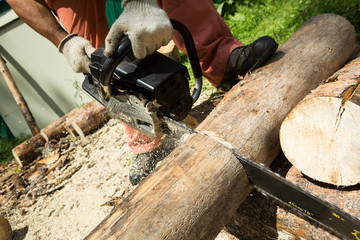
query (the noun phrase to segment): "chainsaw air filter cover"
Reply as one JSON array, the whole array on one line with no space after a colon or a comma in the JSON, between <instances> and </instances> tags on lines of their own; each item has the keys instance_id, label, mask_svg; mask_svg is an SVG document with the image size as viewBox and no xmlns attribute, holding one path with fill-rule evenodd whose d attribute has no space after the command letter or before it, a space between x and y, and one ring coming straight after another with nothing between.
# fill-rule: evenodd
<instances>
[{"instance_id":1,"label":"chainsaw air filter cover","mask_svg":"<svg viewBox=\"0 0 360 240\"><path fill-rule=\"evenodd\" d=\"M144 59L136 59L130 51L123 59L113 72L111 83L111 93L117 94L123 91L129 94L139 94L152 103L163 113L167 114L175 120L181 120L185 118L192 106L193 100L190 94L189 85L189 75L186 67L163 55L157 52L148 56ZM90 66L92 76L99 80L103 65L106 59L103 54L104 48L100 48L91 55L92 62Z\"/></svg>"},{"instance_id":2,"label":"chainsaw air filter cover","mask_svg":"<svg viewBox=\"0 0 360 240\"><path fill-rule=\"evenodd\" d=\"M152 138L160 134L163 122L158 116L167 116L176 121L181 121L186 117L193 104L200 95L202 83L202 77L200 65L193 40L190 33L184 25L175 20L171 20L174 30L178 31L183 38L195 79L194 92L190 95L189 84L189 74L186 67L167 57L157 52L150 55L143 59L137 59L133 56L131 44L130 40L126 37L123 38L114 54L108 58L103 54L104 47L97 49L91 56L91 62L90 66L91 75L86 75L82 87L91 95L105 106L110 116L119 119L129 126Z\"/></svg>"}]
</instances>

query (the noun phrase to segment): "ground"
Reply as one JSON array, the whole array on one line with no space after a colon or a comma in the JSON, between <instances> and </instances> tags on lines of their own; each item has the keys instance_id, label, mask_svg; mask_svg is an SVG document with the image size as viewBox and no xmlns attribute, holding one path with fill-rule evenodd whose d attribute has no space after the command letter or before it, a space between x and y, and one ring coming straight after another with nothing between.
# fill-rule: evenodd
<instances>
[{"instance_id":1,"label":"ground","mask_svg":"<svg viewBox=\"0 0 360 240\"><path fill-rule=\"evenodd\" d=\"M42 151L43 156L20 170L15 162L0 166L0 214L8 219L12 227L14 235L14 240L53 239L65 240L70 239L75 240L84 238L110 213L114 206L118 204L136 188L129 183L128 177L131 161L135 157L127 145L123 126L117 119L111 119L98 129L84 138L69 136L57 142L48 142ZM205 94L193 113L200 122L210 111L219 98L208 100L209 94ZM237 239L223 230L216 239L218 240Z\"/></svg>"}]
</instances>

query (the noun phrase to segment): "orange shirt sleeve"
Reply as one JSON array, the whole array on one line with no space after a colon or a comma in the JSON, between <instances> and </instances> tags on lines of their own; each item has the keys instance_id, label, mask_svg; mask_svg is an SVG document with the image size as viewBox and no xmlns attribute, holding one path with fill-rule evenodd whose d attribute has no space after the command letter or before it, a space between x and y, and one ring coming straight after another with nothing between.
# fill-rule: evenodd
<instances>
[{"instance_id":1,"label":"orange shirt sleeve","mask_svg":"<svg viewBox=\"0 0 360 240\"><path fill-rule=\"evenodd\" d=\"M95 48L97 48L105 44L105 38L109 30L108 23L106 17L105 8L106 0L45 0L50 8L51 8L55 11L66 30L70 33L76 33L80 36L85 38L92 42Z\"/></svg>"}]
</instances>

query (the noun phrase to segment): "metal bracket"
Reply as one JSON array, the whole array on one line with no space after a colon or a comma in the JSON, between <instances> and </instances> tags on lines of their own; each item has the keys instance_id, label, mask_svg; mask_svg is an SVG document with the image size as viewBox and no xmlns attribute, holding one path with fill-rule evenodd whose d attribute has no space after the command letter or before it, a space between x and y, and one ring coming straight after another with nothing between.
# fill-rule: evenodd
<instances>
[{"instance_id":1,"label":"metal bracket","mask_svg":"<svg viewBox=\"0 0 360 240\"><path fill-rule=\"evenodd\" d=\"M132 128L137 130L148 137L153 139L162 133L162 120L157 117L158 108L151 102L134 95L128 94L121 94L111 98L108 102L106 107L110 116L113 118L119 119L121 121Z\"/></svg>"}]
</instances>

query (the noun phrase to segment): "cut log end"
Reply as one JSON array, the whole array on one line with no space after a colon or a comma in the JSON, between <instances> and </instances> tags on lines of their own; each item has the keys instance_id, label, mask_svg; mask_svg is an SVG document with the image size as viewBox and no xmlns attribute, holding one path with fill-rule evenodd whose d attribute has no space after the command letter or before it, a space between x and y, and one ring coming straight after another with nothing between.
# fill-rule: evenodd
<instances>
[{"instance_id":1,"label":"cut log end","mask_svg":"<svg viewBox=\"0 0 360 240\"><path fill-rule=\"evenodd\" d=\"M20 168L24 167L23 166L22 162L21 162L20 158L14 149L12 149L12 153L16 163L17 163Z\"/></svg>"},{"instance_id":2,"label":"cut log end","mask_svg":"<svg viewBox=\"0 0 360 240\"><path fill-rule=\"evenodd\" d=\"M360 123L356 120L360 119L360 106L349 101L344 106L344 108L341 107L341 98L333 97L314 97L301 102L287 117L282 124L280 132L280 137L281 145L285 155L292 164L307 176L322 182L333 184L339 186L347 186L354 185L360 182L360 161L357 160L360 153Z\"/></svg>"}]
</instances>

